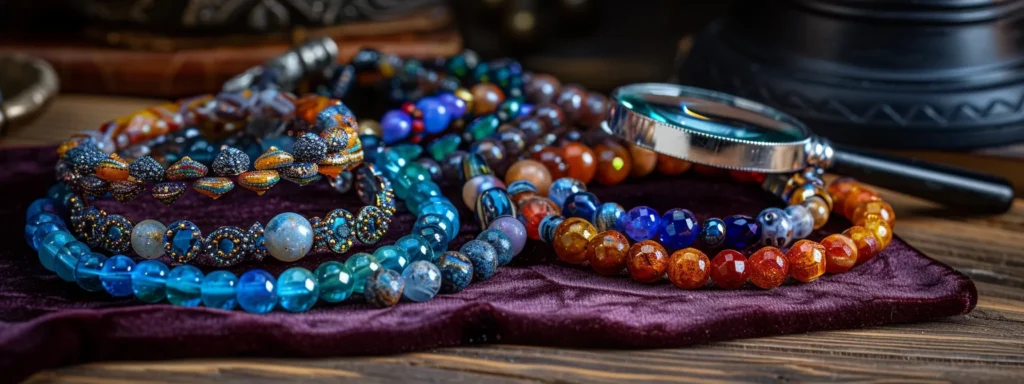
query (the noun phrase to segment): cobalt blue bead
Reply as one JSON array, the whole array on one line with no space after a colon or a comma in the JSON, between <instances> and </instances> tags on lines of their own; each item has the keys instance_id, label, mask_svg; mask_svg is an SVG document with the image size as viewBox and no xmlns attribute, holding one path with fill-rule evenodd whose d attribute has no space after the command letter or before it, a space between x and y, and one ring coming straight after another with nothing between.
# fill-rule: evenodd
<instances>
[{"instance_id":1,"label":"cobalt blue bead","mask_svg":"<svg viewBox=\"0 0 1024 384\"><path fill-rule=\"evenodd\" d=\"M493 221L502 216L510 216L514 217L518 216L518 210L508 194L503 188L492 188L485 191L477 198L476 209L477 219L482 228L488 227Z\"/></svg>"},{"instance_id":2,"label":"cobalt blue bead","mask_svg":"<svg viewBox=\"0 0 1024 384\"><path fill-rule=\"evenodd\" d=\"M724 245L726 237L726 229L725 222L718 218L709 218L702 222L700 228L700 232L698 238L701 244L708 249L715 249Z\"/></svg>"},{"instance_id":3,"label":"cobalt blue bead","mask_svg":"<svg viewBox=\"0 0 1024 384\"><path fill-rule=\"evenodd\" d=\"M381 118L382 138L385 144L393 144L401 141L408 137L410 133L412 125L412 118L407 114L400 110L390 110Z\"/></svg>"},{"instance_id":4,"label":"cobalt blue bead","mask_svg":"<svg viewBox=\"0 0 1024 384\"><path fill-rule=\"evenodd\" d=\"M200 297L203 305L209 308L228 310L234 309L237 303L236 295L238 279L232 272L220 270L212 272L204 277L200 289L201 294Z\"/></svg>"},{"instance_id":5,"label":"cobalt blue bead","mask_svg":"<svg viewBox=\"0 0 1024 384\"><path fill-rule=\"evenodd\" d=\"M75 241L74 236L64 230L57 230L49 233L39 244L38 254L41 264L47 269L53 271L54 269L54 262L58 253L67 242Z\"/></svg>"},{"instance_id":6,"label":"cobalt blue bead","mask_svg":"<svg viewBox=\"0 0 1024 384\"><path fill-rule=\"evenodd\" d=\"M442 279L440 270L432 263L425 261L415 261L401 274L405 284L403 292L403 297L414 302L422 302L427 301L436 296L441 287Z\"/></svg>"},{"instance_id":7,"label":"cobalt blue bead","mask_svg":"<svg viewBox=\"0 0 1024 384\"><path fill-rule=\"evenodd\" d=\"M163 300L166 296L166 281L169 270L167 266L162 262L155 260L146 260L137 264L133 270L131 276L131 284L133 292L139 300L150 303L155 303Z\"/></svg>"},{"instance_id":8,"label":"cobalt blue bead","mask_svg":"<svg viewBox=\"0 0 1024 384\"><path fill-rule=\"evenodd\" d=\"M202 287L204 280L204 275L202 271L195 267L188 265L182 265L176 267L169 272L166 282L166 295L169 302L174 305L190 307L197 307L202 301Z\"/></svg>"},{"instance_id":9,"label":"cobalt blue bead","mask_svg":"<svg viewBox=\"0 0 1024 384\"><path fill-rule=\"evenodd\" d=\"M33 247L33 249L38 249L38 244L34 239L34 235L37 228L44 223L52 223L66 229L66 225L62 219L54 213L46 212L38 212L27 220L25 228L25 238L27 243Z\"/></svg>"},{"instance_id":10,"label":"cobalt blue bead","mask_svg":"<svg viewBox=\"0 0 1024 384\"><path fill-rule=\"evenodd\" d=\"M452 114L448 110L446 104L438 99L433 97L426 97L417 102L416 106L423 114L424 131L428 134L436 134L442 132L449 124L452 118Z\"/></svg>"},{"instance_id":11,"label":"cobalt blue bead","mask_svg":"<svg viewBox=\"0 0 1024 384\"><path fill-rule=\"evenodd\" d=\"M657 235L661 221L658 212L652 208L647 206L638 206L631 209L619 219L618 227L622 228L622 232L635 241L641 241L653 238Z\"/></svg>"},{"instance_id":12,"label":"cobalt blue bead","mask_svg":"<svg viewBox=\"0 0 1024 384\"><path fill-rule=\"evenodd\" d=\"M77 241L70 241L63 246L58 252L54 261L54 270L60 278L71 283L75 281L74 272L78 263L78 259L92 253L90 248L84 243Z\"/></svg>"},{"instance_id":13,"label":"cobalt blue bead","mask_svg":"<svg viewBox=\"0 0 1024 384\"><path fill-rule=\"evenodd\" d=\"M40 213L45 212L58 215L62 212L61 205L58 201L52 198L41 198L33 201L29 206L26 213L26 221L30 222L33 216Z\"/></svg>"},{"instance_id":14,"label":"cobalt blue bead","mask_svg":"<svg viewBox=\"0 0 1024 384\"><path fill-rule=\"evenodd\" d=\"M355 285L355 277L350 269L344 264L337 261L327 261L318 266L314 272L320 291L320 299L330 303L335 303L343 301L352 295Z\"/></svg>"},{"instance_id":15,"label":"cobalt blue bead","mask_svg":"<svg viewBox=\"0 0 1024 384\"><path fill-rule=\"evenodd\" d=\"M91 292L97 292L104 290L100 277L101 268L107 259L107 257L99 253L91 252L79 258L75 269L74 276L77 283L82 289Z\"/></svg>"},{"instance_id":16,"label":"cobalt blue bead","mask_svg":"<svg viewBox=\"0 0 1024 384\"><path fill-rule=\"evenodd\" d=\"M45 222L36 227L29 244L33 249L38 250L44 239L51 233L58 231L68 231L65 227L55 222Z\"/></svg>"},{"instance_id":17,"label":"cobalt blue bead","mask_svg":"<svg viewBox=\"0 0 1024 384\"><path fill-rule=\"evenodd\" d=\"M313 306L316 302L320 294L318 281L315 275L311 272L304 268L298 267L293 267L282 272L277 281L277 290L280 306L290 312L304 312Z\"/></svg>"},{"instance_id":18,"label":"cobalt blue bead","mask_svg":"<svg viewBox=\"0 0 1024 384\"><path fill-rule=\"evenodd\" d=\"M497 252L491 245L484 241L480 240L472 240L467 242L461 247L459 252L467 256L473 265L474 277L478 280L485 280L491 277L495 273L498 266L497 259Z\"/></svg>"},{"instance_id":19,"label":"cobalt blue bead","mask_svg":"<svg viewBox=\"0 0 1024 384\"><path fill-rule=\"evenodd\" d=\"M470 283L474 274L472 262L467 256L459 252L450 251L444 253L438 265L437 265L442 275L442 281L441 292L448 293L456 293L461 291L467 287Z\"/></svg>"},{"instance_id":20,"label":"cobalt blue bead","mask_svg":"<svg viewBox=\"0 0 1024 384\"><path fill-rule=\"evenodd\" d=\"M549 195L548 197L560 207L564 206L569 196L579 192L585 192L587 189L585 183L577 179L567 177L563 177L554 181L549 188Z\"/></svg>"},{"instance_id":21,"label":"cobalt blue bead","mask_svg":"<svg viewBox=\"0 0 1024 384\"><path fill-rule=\"evenodd\" d=\"M451 224L445 229L448 239L454 239L458 233L460 228L460 221L458 211L452 203L448 201L432 201L421 206L419 215L423 216L431 214L435 214L440 216L445 219Z\"/></svg>"},{"instance_id":22,"label":"cobalt blue bead","mask_svg":"<svg viewBox=\"0 0 1024 384\"><path fill-rule=\"evenodd\" d=\"M372 254L382 268L395 271L400 273L407 267L410 262L409 256L404 249L393 245L387 245L379 248Z\"/></svg>"},{"instance_id":23,"label":"cobalt blue bead","mask_svg":"<svg viewBox=\"0 0 1024 384\"><path fill-rule=\"evenodd\" d=\"M699 222L691 211L684 209L673 208L665 213L662 217L659 232L659 241L668 251L673 251L689 247L695 242L700 232Z\"/></svg>"},{"instance_id":24,"label":"cobalt blue bead","mask_svg":"<svg viewBox=\"0 0 1024 384\"><path fill-rule=\"evenodd\" d=\"M237 301L240 307L247 312L260 314L270 312L276 306L278 299L276 288L276 280L269 272L259 269L254 269L246 272L239 279L237 286Z\"/></svg>"},{"instance_id":25,"label":"cobalt blue bead","mask_svg":"<svg viewBox=\"0 0 1024 384\"><path fill-rule=\"evenodd\" d=\"M465 101L457 97L451 93L444 93L438 96L438 100L445 105L452 119L458 119L464 116L467 109L467 105Z\"/></svg>"},{"instance_id":26,"label":"cobalt blue bead","mask_svg":"<svg viewBox=\"0 0 1024 384\"><path fill-rule=\"evenodd\" d=\"M600 204L599 198L592 193L583 191L575 193L566 198L565 202L562 207L562 215L566 217L576 217L581 218L589 222L593 222Z\"/></svg>"},{"instance_id":27,"label":"cobalt blue bead","mask_svg":"<svg viewBox=\"0 0 1024 384\"><path fill-rule=\"evenodd\" d=\"M396 241L395 246L404 250L407 254L409 256L410 262L423 261L434 263L439 259L440 255L435 253L426 240L416 235L409 234Z\"/></svg>"},{"instance_id":28,"label":"cobalt blue bead","mask_svg":"<svg viewBox=\"0 0 1024 384\"><path fill-rule=\"evenodd\" d=\"M100 278L103 288L111 295L117 297L125 297L133 294L132 281L132 272L136 265L132 259L123 255L114 255L107 259L103 264L100 274Z\"/></svg>"},{"instance_id":29,"label":"cobalt blue bead","mask_svg":"<svg viewBox=\"0 0 1024 384\"><path fill-rule=\"evenodd\" d=\"M724 222L726 231L725 244L726 247L742 250L760 241L760 229L756 219L743 215L736 215L726 218Z\"/></svg>"},{"instance_id":30,"label":"cobalt blue bead","mask_svg":"<svg viewBox=\"0 0 1024 384\"><path fill-rule=\"evenodd\" d=\"M489 229L483 231L477 236L477 240L483 241L491 245L496 252L496 257L498 266L502 266L508 264L512 259L514 255L512 242L508 235L497 229Z\"/></svg>"}]
</instances>

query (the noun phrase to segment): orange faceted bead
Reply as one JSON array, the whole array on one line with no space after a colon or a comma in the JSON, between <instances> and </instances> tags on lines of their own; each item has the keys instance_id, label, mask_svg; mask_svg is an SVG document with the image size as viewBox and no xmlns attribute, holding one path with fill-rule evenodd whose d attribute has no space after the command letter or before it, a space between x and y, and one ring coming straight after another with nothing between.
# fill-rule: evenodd
<instances>
[{"instance_id":1,"label":"orange faceted bead","mask_svg":"<svg viewBox=\"0 0 1024 384\"><path fill-rule=\"evenodd\" d=\"M856 265L862 264L875 257L882 248L877 239L871 231L861 226L853 226L841 233L853 241L857 250L857 256Z\"/></svg>"},{"instance_id":2,"label":"orange faceted bead","mask_svg":"<svg viewBox=\"0 0 1024 384\"><path fill-rule=\"evenodd\" d=\"M626 267L629 248L630 250L628 239L622 234L617 231L609 230L598 234L590 241L587 247L587 259L594 270L601 275L619 275Z\"/></svg>"},{"instance_id":3,"label":"orange faceted bead","mask_svg":"<svg viewBox=\"0 0 1024 384\"><path fill-rule=\"evenodd\" d=\"M548 146L533 154L532 158L541 163L547 168L553 180L555 180L567 176L569 167L562 154L562 150L555 147Z\"/></svg>"},{"instance_id":4,"label":"orange faceted bead","mask_svg":"<svg viewBox=\"0 0 1024 384\"><path fill-rule=\"evenodd\" d=\"M855 225L863 226L868 219L873 217L878 218L886 222L890 227L893 227L895 220L895 214L893 209L889 204L881 200L876 201L872 201L862 204L854 210L851 220Z\"/></svg>"},{"instance_id":5,"label":"orange faceted bead","mask_svg":"<svg viewBox=\"0 0 1024 384\"><path fill-rule=\"evenodd\" d=\"M567 176L581 181L584 183L590 183L593 179L597 171L597 158L594 152L590 147L578 142L571 142L564 145L562 149L562 156L568 166Z\"/></svg>"},{"instance_id":6,"label":"orange faceted bead","mask_svg":"<svg viewBox=\"0 0 1024 384\"><path fill-rule=\"evenodd\" d=\"M560 260L572 264L579 264L587 260L587 251L590 240L594 238L597 234L596 228L584 219L572 217L564 220L556 229L554 233L552 245L556 254Z\"/></svg>"},{"instance_id":7,"label":"orange faceted bead","mask_svg":"<svg viewBox=\"0 0 1024 384\"><path fill-rule=\"evenodd\" d=\"M597 165L596 182L606 185L614 185L623 181L629 176L631 169L632 161L628 151L622 145L609 141L607 141L594 147L594 150L597 156Z\"/></svg>"},{"instance_id":8,"label":"orange faceted bead","mask_svg":"<svg viewBox=\"0 0 1024 384\"><path fill-rule=\"evenodd\" d=\"M841 234L833 234L821 240L821 245L825 248L826 268L826 272L834 274L846 272L856 264L858 256L857 244L850 238Z\"/></svg>"},{"instance_id":9,"label":"orange faceted bead","mask_svg":"<svg viewBox=\"0 0 1024 384\"><path fill-rule=\"evenodd\" d=\"M778 248L772 247L763 247L750 256L748 260L748 265L751 269L749 277L750 281L762 289L770 289L782 285L789 273L789 264L787 258Z\"/></svg>"},{"instance_id":10,"label":"orange faceted bead","mask_svg":"<svg viewBox=\"0 0 1024 384\"><path fill-rule=\"evenodd\" d=\"M660 154L659 153L656 168L660 173L671 176L683 174L692 167L692 163L673 157Z\"/></svg>"},{"instance_id":11,"label":"orange faceted bead","mask_svg":"<svg viewBox=\"0 0 1024 384\"><path fill-rule=\"evenodd\" d=\"M645 148L630 144L628 147L632 161L632 168L630 172L630 176L636 178L647 176L655 170L658 160L658 155L657 153Z\"/></svg>"},{"instance_id":12,"label":"orange faceted bead","mask_svg":"<svg viewBox=\"0 0 1024 384\"><path fill-rule=\"evenodd\" d=\"M656 241L650 240L645 240L634 244L630 249L626 266L629 273L633 280L646 283L655 282L661 279L668 267L669 255L664 247Z\"/></svg>"},{"instance_id":13,"label":"orange faceted bead","mask_svg":"<svg viewBox=\"0 0 1024 384\"><path fill-rule=\"evenodd\" d=\"M795 279L805 283L811 282L822 276L826 271L826 264L825 247L818 243L808 240L800 240L794 243L786 254L786 257L789 264L789 274Z\"/></svg>"},{"instance_id":14,"label":"orange faceted bead","mask_svg":"<svg viewBox=\"0 0 1024 384\"><path fill-rule=\"evenodd\" d=\"M704 253L694 248L686 248L676 251L671 255L668 266L668 277L671 282L679 288L688 289L694 289L699 288L705 285L709 278L710 272L710 261Z\"/></svg>"},{"instance_id":15,"label":"orange faceted bead","mask_svg":"<svg viewBox=\"0 0 1024 384\"><path fill-rule=\"evenodd\" d=\"M470 91L472 95L473 103L473 112L477 117L495 112L500 104L504 101L505 97L504 93L497 85L490 83L481 83L472 87Z\"/></svg>"},{"instance_id":16,"label":"orange faceted bead","mask_svg":"<svg viewBox=\"0 0 1024 384\"><path fill-rule=\"evenodd\" d=\"M868 202L881 200L877 193L865 187L854 186L846 196L843 203L843 210L841 211L843 216L849 219L853 217L854 211L860 206Z\"/></svg>"},{"instance_id":17,"label":"orange faceted bead","mask_svg":"<svg viewBox=\"0 0 1024 384\"><path fill-rule=\"evenodd\" d=\"M891 242L893 235L891 227L883 220L879 218L869 218L864 222L863 227L870 231L874 237L878 240L879 247L879 251L884 250Z\"/></svg>"},{"instance_id":18,"label":"orange faceted bead","mask_svg":"<svg viewBox=\"0 0 1024 384\"><path fill-rule=\"evenodd\" d=\"M540 162L533 160L520 160L513 164L506 173L505 178L505 184L510 185L513 181L522 180L530 181L538 189L538 193L543 196L547 196L551 184L553 180L551 175L547 168Z\"/></svg>"},{"instance_id":19,"label":"orange faceted bead","mask_svg":"<svg viewBox=\"0 0 1024 384\"><path fill-rule=\"evenodd\" d=\"M540 197L534 197L525 200L519 208L522 219L526 228L528 237L535 240L540 240L539 233L539 226L542 220L547 216L560 214L560 209L551 199Z\"/></svg>"},{"instance_id":20,"label":"orange faceted bead","mask_svg":"<svg viewBox=\"0 0 1024 384\"><path fill-rule=\"evenodd\" d=\"M839 213L843 205L846 197L852 189L859 184L852 178L840 178L835 180L827 186L827 191L832 198L834 203L834 209Z\"/></svg>"},{"instance_id":21,"label":"orange faceted bead","mask_svg":"<svg viewBox=\"0 0 1024 384\"><path fill-rule=\"evenodd\" d=\"M748 260L743 254L735 250L727 250L720 251L711 261L711 267L710 276L713 283L717 286L724 289L734 289L739 288L746 284L749 274Z\"/></svg>"}]
</instances>

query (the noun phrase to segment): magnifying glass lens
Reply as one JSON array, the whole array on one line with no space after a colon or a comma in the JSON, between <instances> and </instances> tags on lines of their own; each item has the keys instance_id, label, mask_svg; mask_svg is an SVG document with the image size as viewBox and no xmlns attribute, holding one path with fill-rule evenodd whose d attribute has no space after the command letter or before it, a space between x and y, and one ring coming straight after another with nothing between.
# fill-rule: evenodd
<instances>
[{"instance_id":1,"label":"magnifying glass lens","mask_svg":"<svg viewBox=\"0 0 1024 384\"><path fill-rule=\"evenodd\" d=\"M737 103L745 100L733 98L729 100L710 98L710 95L684 95L675 96L646 93L621 95L619 100L625 107L662 123L677 125L693 131L720 137L767 143L788 143L804 140L806 136L802 128L783 119L776 119L762 111L758 110L759 105L753 104L746 106Z\"/></svg>"}]
</instances>

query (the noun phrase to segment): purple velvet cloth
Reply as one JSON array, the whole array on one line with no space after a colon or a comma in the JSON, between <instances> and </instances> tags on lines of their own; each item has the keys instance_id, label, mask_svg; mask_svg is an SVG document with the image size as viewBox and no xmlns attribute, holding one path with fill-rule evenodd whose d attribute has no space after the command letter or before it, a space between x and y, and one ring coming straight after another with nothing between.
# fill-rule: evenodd
<instances>
[{"instance_id":1,"label":"purple velvet cloth","mask_svg":"<svg viewBox=\"0 0 1024 384\"><path fill-rule=\"evenodd\" d=\"M91 361L119 359L156 359L211 356L316 356L392 353L471 343L493 342L581 347L612 347L635 348L674 347L720 340L916 321L967 313L976 305L976 290L969 278L917 251L899 239L877 258L842 275L828 275L811 284L789 284L773 290L745 289L729 291L708 288L692 291L679 290L666 282L650 285L636 283L625 277L601 277L583 268L558 263L548 245L530 241L523 254L489 280L475 283L459 294L441 295L427 303L403 303L390 309L374 309L364 304L319 305L305 313L293 314L277 311L266 315L166 305L145 305L133 299L115 299L104 293L88 293L43 269L23 238L25 208L53 183L54 150L49 148L0 151L0 183L5 201L0 210L0 380L16 380L44 368ZM255 219L263 223L284 210L321 216L333 208L357 209L360 204L354 192L341 196L321 183L302 189L284 181L262 198L240 188L215 203L192 190L169 208L147 196L127 206L108 204L112 212L124 214L135 222L147 218L192 220L207 232L221 225L249 226ZM754 186L688 176L674 179L658 178L611 187L594 187L597 196L625 205L649 204L660 210L687 206L700 217L755 214L763 207L778 204L775 198ZM413 217L399 213L381 245L391 243L410 229ZM470 212L463 210L462 231L451 248L472 238L478 231ZM313 254L295 264L312 269L335 254ZM275 273L291 266L271 259L258 266ZM838 218L814 238L850 225ZM255 266L244 265L233 268L236 272Z\"/></svg>"}]
</instances>

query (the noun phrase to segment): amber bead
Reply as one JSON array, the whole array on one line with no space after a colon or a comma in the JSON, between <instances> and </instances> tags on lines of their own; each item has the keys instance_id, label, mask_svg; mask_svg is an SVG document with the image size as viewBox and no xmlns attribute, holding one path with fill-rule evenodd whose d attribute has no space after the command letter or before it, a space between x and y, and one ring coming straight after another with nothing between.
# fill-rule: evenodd
<instances>
[{"instance_id":1,"label":"amber bead","mask_svg":"<svg viewBox=\"0 0 1024 384\"><path fill-rule=\"evenodd\" d=\"M669 280L676 286L683 289L694 289L699 288L705 285L709 278L710 272L710 261L704 253L694 248L686 248L677 251L672 254L669 260L668 275Z\"/></svg>"},{"instance_id":2,"label":"amber bead","mask_svg":"<svg viewBox=\"0 0 1024 384\"><path fill-rule=\"evenodd\" d=\"M573 264L579 264L587 260L587 250L590 240L597 235L597 231L595 227L584 219L572 217L564 220L556 229L554 233L552 246L559 259L565 262Z\"/></svg>"},{"instance_id":3,"label":"amber bead","mask_svg":"<svg viewBox=\"0 0 1024 384\"><path fill-rule=\"evenodd\" d=\"M605 275L619 275L626 267L628 252L630 248L628 239L622 234L617 231L609 230L598 234L591 239L587 247L587 259L592 267L598 274Z\"/></svg>"},{"instance_id":4,"label":"amber bead","mask_svg":"<svg viewBox=\"0 0 1024 384\"><path fill-rule=\"evenodd\" d=\"M577 85L568 85L561 88L555 102L562 109L569 120L575 122L579 121L582 115L583 105L587 95L583 88Z\"/></svg>"},{"instance_id":5,"label":"amber bead","mask_svg":"<svg viewBox=\"0 0 1024 384\"><path fill-rule=\"evenodd\" d=\"M652 240L645 240L634 244L630 249L626 266L629 273L633 280L646 283L655 282L661 279L668 267L669 255L665 248L657 242Z\"/></svg>"},{"instance_id":6,"label":"amber bead","mask_svg":"<svg viewBox=\"0 0 1024 384\"><path fill-rule=\"evenodd\" d=\"M853 178L839 178L828 184L827 191L832 198L834 203L834 208L837 212L842 208L846 197L853 187L857 186L858 184Z\"/></svg>"},{"instance_id":7,"label":"amber bead","mask_svg":"<svg viewBox=\"0 0 1024 384\"><path fill-rule=\"evenodd\" d=\"M877 193L865 187L857 186L852 188L848 194L845 197L841 214L848 219L852 219L854 211L863 204L873 201L877 201L881 200Z\"/></svg>"},{"instance_id":8,"label":"amber bead","mask_svg":"<svg viewBox=\"0 0 1024 384\"><path fill-rule=\"evenodd\" d=\"M632 162L632 167L629 176L637 178L646 176L653 172L657 166L658 160L658 154L645 148L630 144L628 147Z\"/></svg>"},{"instance_id":9,"label":"amber bead","mask_svg":"<svg viewBox=\"0 0 1024 384\"><path fill-rule=\"evenodd\" d=\"M692 166L690 162L669 156L658 154L657 166L656 167L659 172L665 175L673 176L682 174L689 170Z\"/></svg>"},{"instance_id":10,"label":"amber bead","mask_svg":"<svg viewBox=\"0 0 1024 384\"><path fill-rule=\"evenodd\" d=\"M505 178L506 185L510 185L513 181L520 180L525 180L530 181L533 185L537 187L537 191L540 195L544 196L548 195L549 188L553 180L551 174L543 164L534 160L520 160L511 166L506 173Z\"/></svg>"},{"instance_id":11,"label":"amber bead","mask_svg":"<svg viewBox=\"0 0 1024 384\"><path fill-rule=\"evenodd\" d=\"M741 252L734 250L723 250L716 255L711 261L710 277L712 282L717 286L724 289L734 289L742 287L746 283L749 273L748 260Z\"/></svg>"},{"instance_id":12,"label":"amber bead","mask_svg":"<svg viewBox=\"0 0 1024 384\"><path fill-rule=\"evenodd\" d=\"M599 127L602 121L607 117L609 105L607 98L599 93L593 92L589 92L585 98L579 118L580 124L586 127L593 128Z\"/></svg>"},{"instance_id":13,"label":"amber bead","mask_svg":"<svg viewBox=\"0 0 1024 384\"><path fill-rule=\"evenodd\" d=\"M852 226L841 234L853 240L857 250L857 256L856 265L862 264L876 256L881 249L879 242L869 230L861 226Z\"/></svg>"},{"instance_id":14,"label":"amber bead","mask_svg":"<svg viewBox=\"0 0 1024 384\"><path fill-rule=\"evenodd\" d=\"M789 273L789 265L786 257L779 248L771 247L763 247L751 255L748 261L750 272L749 278L752 283L763 289L770 289L782 285Z\"/></svg>"},{"instance_id":15,"label":"amber bead","mask_svg":"<svg viewBox=\"0 0 1024 384\"><path fill-rule=\"evenodd\" d=\"M505 96L500 87L494 84L488 83L481 83L471 87L471 93L473 97L473 115L480 116L495 112L500 104L504 101Z\"/></svg>"},{"instance_id":16,"label":"amber bead","mask_svg":"<svg viewBox=\"0 0 1024 384\"><path fill-rule=\"evenodd\" d=\"M547 216L560 214L560 209L552 200L542 197L535 197L524 200L519 208L522 219L527 230L527 234L530 239L540 240L539 231L539 227L542 220Z\"/></svg>"},{"instance_id":17,"label":"amber bead","mask_svg":"<svg viewBox=\"0 0 1024 384\"><path fill-rule=\"evenodd\" d=\"M871 201L863 204L854 210L851 220L855 225L863 226L866 221L871 218L878 218L886 222L892 228L895 221L895 214L893 209L889 204L881 200L876 201Z\"/></svg>"},{"instance_id":18,"label":"amber bead","mask_svg":"<svg viewBox=\"0 0 1024 384\"><path fill-rule=\"evenodd\" d=\"M801 203L810 212L814 222L813 229L819 229L827 223L830 215L830 211L828 205L824 200L817 196L813 196L805 200Z\"/></svg>"},{"instance_id":19,"label":"amber bead","mask_svg":"<svg viewBox=\"0 0 1024 384\"><path fill-rule=\"evenodd\" d=\"M856 264L858 256L858 251L855 242L847 236L840 234L833 234L821 240L821 245L825 248L826 268L826 272L834 274L846 272Z\"/></svg>"},{"instance_id":20,"label":"amber bead","mask_svg":"<svg viewBox=\"0 0 1024 384\"><path fill-rule=\"evenodd\" d=\"M563 158L568 166L567 176L581 181L586 184L593 180L597 169L597 159L593 150L586 145L578 142L571 142L565 144L562 149Z\"/></svg>"},{"instance_id":21,"label":"amber bead","mask_svg":"<svg viewBox=\"0 0 1024 384\"><path fill-rule=\"evenodd\" d=\"M872 233L872 234L878 241L879 251L884 250L891 242L893 235L891 227L883 220L879 218L868 218L862 226Z\"/></svg>"},{"instance_id":22,"label":"amber bead","mask_svg":"<svg viewBox=\"0 0 1024 384\"><path fill-rule=\"evenodd\" d=\"M597 171L595 176L597 182L606 185L615 185L625 180L630 175L632 161L628 152L623 146L613 142L607 141L594 147L597 158Z\"/></svg>"},{"instance_id":23,"label":"amber bead","mask_svg":"<svg viewBox=\"0 0 1024 384\"><path fill-rule=\"evenodd\" d=\"M564 158L563 158L561 149L549 146L531 155L533 159L542 163L548 170L553 180L568 176L568 165Z\"/></svg>"},{"instance_id":24,"label":"amber bead","mask_svg":"<svg viewBox=\"0 0 1024 384\"><path fill-rule=\"evenodd\" d=\"M793 244L786 254L787 261L789 264L789 273L794 279L806 283L814 281L823 275L826 271L826 263L825 248L821 244L808 240L800 240Z\"/></svg>"},{"instance_id":25,"label":"amber bead","mask_svg":"<svg viewBox=\"0 0 1024 384\"><path fill-rule=\"evenodd\" d=\"M521 207L523 202L531 198L536 197L542 197L533 191L523 191L518 193L517 193L511 197L512 202L518 207Z\"/></svg>"}]
</instances>

